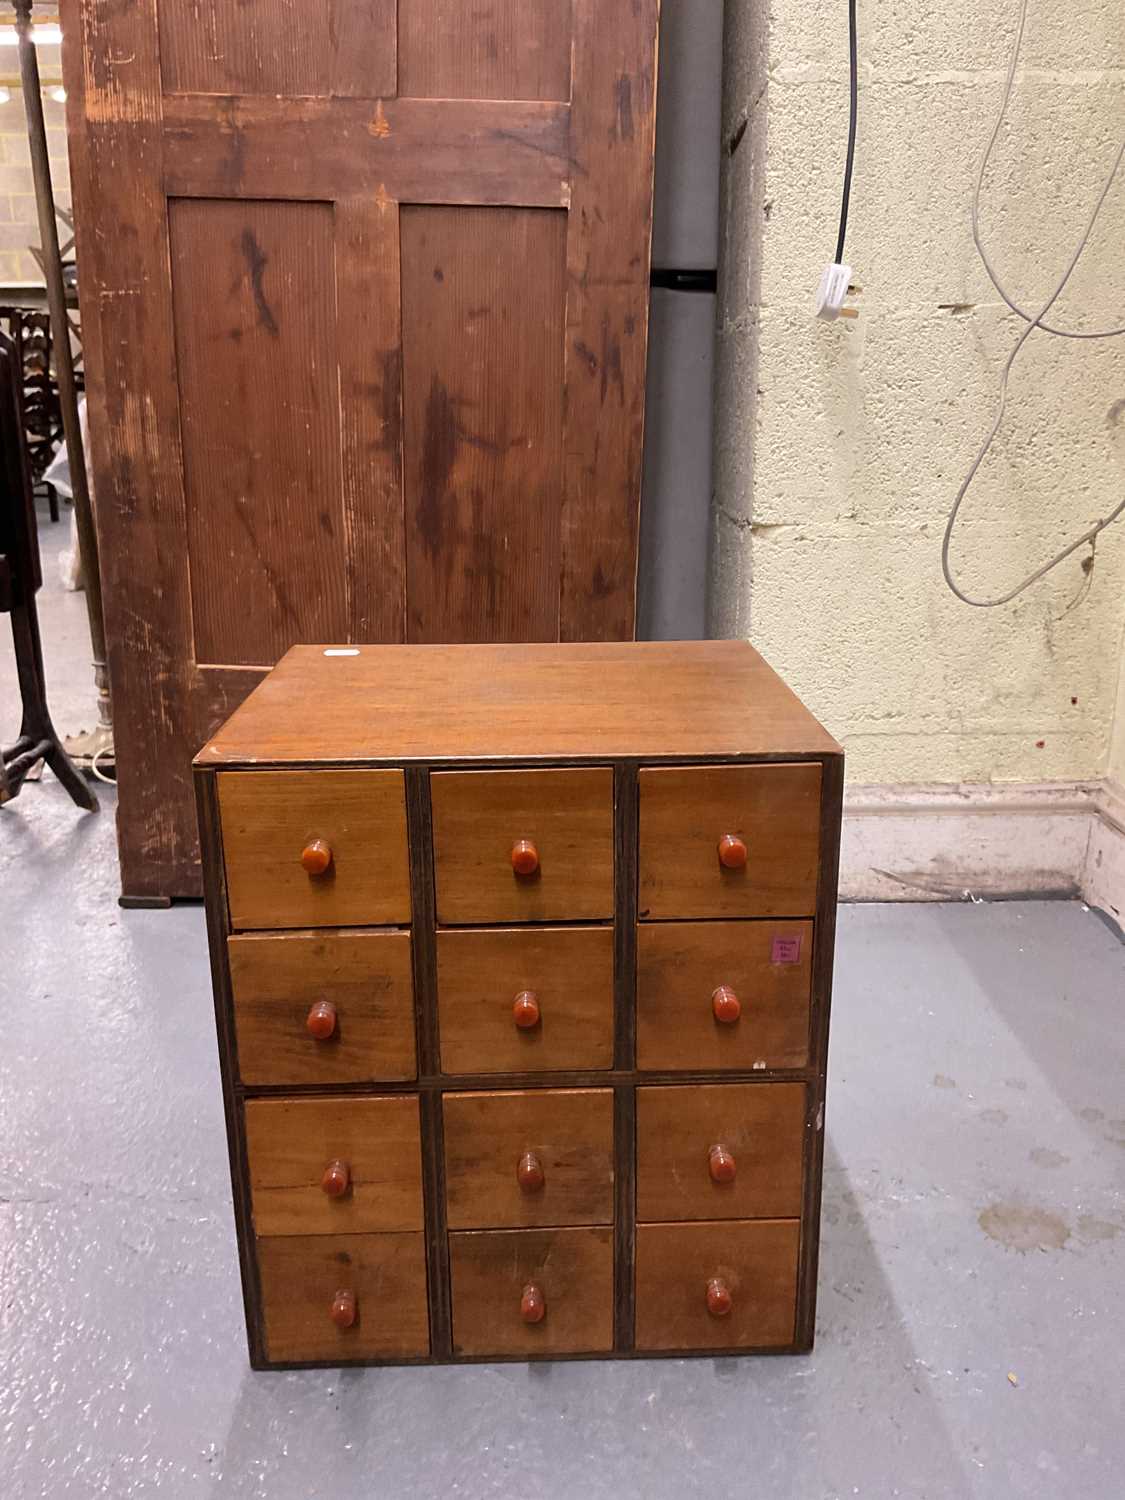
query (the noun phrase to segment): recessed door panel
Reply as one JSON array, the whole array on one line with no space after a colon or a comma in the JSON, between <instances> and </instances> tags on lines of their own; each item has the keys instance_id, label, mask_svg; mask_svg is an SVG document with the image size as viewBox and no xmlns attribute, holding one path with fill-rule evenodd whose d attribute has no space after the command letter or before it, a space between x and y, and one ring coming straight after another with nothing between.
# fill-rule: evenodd
<instances>
[{"instance_id":1,"label":"recessed door panel","mask_svg":"<svg viewBox=\"0 0 1125 1500\"><path fill-rule=\"evenodd\" d=\"M566 100L570 95L570 70L573 15L570 0L479 0L472 5L424 0L399 0L399 93L404 96L443 98Z\"/></svg>"},{"instance_id":2,"label":"recessed door panel","mask_svg":"<svg viewBox=\"0 0 1125 1500\"><path fill-rule=\"evenodd\" d=\"M395 0L236 0L162 0L159 10L161 75L165 91L239 95L389 95L395 93Z\"/></svg>"},{"instance_id":3,"label":"recessed door panel","mask_svg":"<svg viewBox=\"0 0 1125 1500\"><path fill-rule=\"evenodd\" d=\"M543 578L558 575L562 469L566 214L556 210L407 206L401 212L404 363L404 423L409 639L417 642L551 640L558 638L559 594L542 588Z\"/></svg>"},{"instance_id":4,"label":"recessed door panel","mask_svg":"<svg viewBox=\"0 0 1125 1500\"><path fill-rule=\"evenodd\" d=\"M196 660L202 664L270 665L296 642L340 639L348 633L345 604L346 550L340 474L340 428L333 209L331 204L175 199L169 205L173 303L179 374L189 569Z\"/></svg>"}]
</instances>

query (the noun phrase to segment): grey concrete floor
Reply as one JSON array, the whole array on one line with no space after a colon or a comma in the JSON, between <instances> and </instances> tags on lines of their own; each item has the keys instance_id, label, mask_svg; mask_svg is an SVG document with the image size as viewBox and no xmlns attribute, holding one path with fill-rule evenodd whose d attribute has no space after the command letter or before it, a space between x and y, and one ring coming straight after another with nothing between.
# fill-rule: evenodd
<instances>
[{"instance_id":1,"label":"grey concrete floor","mask_svg":"<svg viewBox=\"0 0 1125 1500\"><path fill-rule=\"evenodd\" d=\"M246 1363L201 909L118 910L111 792L98 816L77 813L50 775L0 813L0 975L4 1036L0 1066L0 1498L218 1495L283 1500L364 1497L766 1497L770 1500L871 1496L1118 1500L1125 1486L1121 1343L1125 1258L1125 946L1099 917L1076 903L845 908L839 936L817 1350L807 1358L252 1374ZM44 599L50 670L55 607ZM4 734L11 708L7 679L0 677Z\"/></svg>"}]
</instances>

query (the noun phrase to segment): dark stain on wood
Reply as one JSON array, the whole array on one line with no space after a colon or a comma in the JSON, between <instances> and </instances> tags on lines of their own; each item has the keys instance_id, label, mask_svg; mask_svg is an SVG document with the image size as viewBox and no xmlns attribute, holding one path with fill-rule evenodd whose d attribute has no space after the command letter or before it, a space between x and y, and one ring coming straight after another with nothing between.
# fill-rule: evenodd
<instances>
[{"instance_id":1,"label":"dark stain on wood","mask_svg":"<svg viewBox=\"0 0 1125 1500\"><path fill-rule=\"evenodd\" d=\"M611 385L616 389L620 405L624 408L626 404L625 380L620 341L612 329L609 316L605 315L602 326L603 348L601 363L601 401L604 406L608 398Z\"/></svg>"},{"instance_id":2,"label":"dark stain on wood","mask_svg":"<svg viewBox=\"0 0 1125 1500\"><path fill-rule=\"evenodd\" d=\"M471 589L483 590L486 608L489 616L495 616L499 609L504 576L497 557L489 525L489 508L487 498L480 487L474 486L471 493L470 561L465 568L466 585ZM497 445L491 445L494 452Z\"/></svg>"},{"instance_id":3,"label":"dark stain on wood","mask_svg":"<svg viewBox=\"0 0 1125 1500\"><path fill-rule=\"evenodd\" d=\"M382 378L379 386L382 426L378 447L380 451L398 454L401 444L402 361L400 348L384 349L381 354Z\"/></svg>"},{"instance_id":4,"label":"dark stain on wood","mask_svg":"<svg viewBox=\"0 0 1125 1500\"><path fill-rule=\"evenodd\" d=\"M219 134L228 137L229 150L224 165L224 173L231 187L238 188L241 184L245 167L246 142L239 123L235 98L231 96L224 99L221 104L218 124Z\"/></svg>"},{"instance_id":5,"label":"dark stain on wood","mask_svg":"<svg viewBox=\"0 0 1125 1500\"><path fill-rule=\"evenodd\" d=\"M287 581L282 577L278 568L272 565L257 537L246 502L244 500L230 507L230 514L244 532L273 596L278 611L283 618L289 620L297 619L293 603L288 590Z\"/></svg>"},{"instance_id":6,"label":"dark stain on wood","mask_svg":"<svg viewBox=\"0 0 1125 1500\"><path fill-rule=\"evenodd\" d=\"M615 87L616 112L615 127L616 138L623 142L631 142L634 138L635 133L632 98L632 81L629 75L621 75L617 80Z\"/></svg>"},{"instance_id":7,"label":"dark stain on wood","mask_svg":"<svg viewBox=\"0 0 1125 1500\"><path fill-rule=\"evenodd\" d=\"M596 373L598 366L598 357L583 341L577 340L574 345L575 352L584 362L591 375Z\"/></svg>"},{"instance_id":8,"label":"dark stain on wood","mask_svg":"<svg viewBox=\"0 0 1125 1500\"><path fill-rule=\"evenodd\" d=\"M457 452L458 426L451 397L436 374L432 379L426 408L418 501L418 531L430 556L435 559L441 551L445 527L446 500Z\"/></svg>"},{"instance_id":9,"label":"dark stain on wood","mask_svg":"<svg viewBox=\"0 0 1125 1500\"><path fill-rule=\"evenodd\" d=\"M263 283L264 273L270 258L262 251L252 230L248 228L243 231L241 242L242 252L246 261L251 281L251 286L260 325L274 338L279 337L279 328L265 294Z\"/></svg>"}]
</instances>

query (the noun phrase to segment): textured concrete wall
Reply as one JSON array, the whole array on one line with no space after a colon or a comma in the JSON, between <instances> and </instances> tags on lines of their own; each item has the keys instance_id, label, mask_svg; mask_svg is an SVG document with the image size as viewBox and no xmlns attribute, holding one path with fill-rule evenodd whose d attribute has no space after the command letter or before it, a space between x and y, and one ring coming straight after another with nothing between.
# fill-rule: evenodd
<instances>
[{"instance_id":1,"label":"textured concrete wall","mask_svg":"<svg viewBox=\"0 0 1125 1500\"><path fill-rule=\"evenodd\" d=\"M727 0L725 259L720 288L716 510L710 617L715 633L749 635L846 745L853 781L1049 780L1099 775L1107 770L1125 619L1125 523L1101 538L1091 571L1088 550L1018 601L997 611L970 610L947 593L940 575L940 533L959 482L992 417L1000 368L1023 325L1003 307L974 255L969 226L970 183L996 113L1016 12L1015 0L952 0L948 6L860 5L861 119L848 250L861 318L826 326L809 314L819 275L834 250L847 111L846 9L797 0ZM1018 300L1039 304L1063 271L1125 127L1125 33L1119 0L1032 0L1024 66L985 195L984 232ZM954 557L972 589L1000 593L1120 499L1125 483L1125 341L1075 342L1034 336L1016 367L1005 429L968 499ZM1125 319L1125 171L1056 316L1091 326Z\"/></svg>"},{"instance_id":2,"label":"textured concrete wall","mask_svg":"<svg viewBox=\"0 0 1125 1500\"><path fill-rule=\"evenodd\" d=\"M0 75L11 97L0 105L0 282L43 282L42 274L27 247L40 242L22 94L18 85L18 52L13 48L0 48ZM65 122L65 105L50 98L50 90L61 82L60 48L40 47L39 60L50 162L56 200L67 208L71 202ZM60 224L60 231L65 243L66 231Z\"/></svg>"},{"instance_id":3,"label":"textured concrete wall","mask_svg":"<svg viewBox=\"0 0 1125 1500\"><path fill-rule=\"evenodd\" d=\"M1125 645L1123 645L1120 661L1120 675L1117 693L1117 708L1109 760L1109 774L1120 786L1125 787Z\"/></svg>"}]
</instances>

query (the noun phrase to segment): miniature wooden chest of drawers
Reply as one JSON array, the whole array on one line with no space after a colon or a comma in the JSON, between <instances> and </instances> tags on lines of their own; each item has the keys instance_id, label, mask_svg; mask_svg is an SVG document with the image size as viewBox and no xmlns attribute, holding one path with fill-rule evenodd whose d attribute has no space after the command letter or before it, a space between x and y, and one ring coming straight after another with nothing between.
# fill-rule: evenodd
<instances>
[{"instance_id":1,"label":"miniature wooden chest of drawers","mask_svg":"<svg viewBox=\"0 0 1125 1500\"><path fill-rule=\"evenodd\" d=\"M251 1361L256 1366L808 1350L814 1331L825 1084L842 783L841 751L748 644L294 648L195 760L223 1084Z\"/></svg>"}]
</instances>

